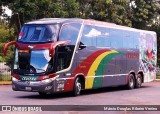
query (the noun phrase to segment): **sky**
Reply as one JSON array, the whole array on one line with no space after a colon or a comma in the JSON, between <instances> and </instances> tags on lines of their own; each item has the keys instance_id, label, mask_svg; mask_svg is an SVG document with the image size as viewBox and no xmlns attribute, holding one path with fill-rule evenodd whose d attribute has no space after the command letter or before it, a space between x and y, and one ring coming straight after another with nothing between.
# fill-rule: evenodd
<instances>
[{"instance_id":1,"label":"sky","mask_svg":"<svg viewBox=\"0 0 160 114\"><path fill-rule=\"evenodd\" d=\"M13 15L12 14L12 11L9 9L7 8L9 7L1 7L5 9L5 13L9 16Z\"/></svg>"}]
</instances>

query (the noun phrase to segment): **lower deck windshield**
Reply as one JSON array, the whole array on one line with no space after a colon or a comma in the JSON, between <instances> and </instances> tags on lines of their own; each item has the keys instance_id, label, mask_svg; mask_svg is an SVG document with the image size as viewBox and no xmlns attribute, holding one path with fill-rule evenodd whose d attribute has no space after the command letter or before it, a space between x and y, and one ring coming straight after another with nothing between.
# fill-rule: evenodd
<instances>
[{"instance_id":1,"label":"lower deck windshield","mask_svg":"<svg viewBox=\"0 0 160 114\"><path fill-rule=\"evenodd\" d=\"M52 69L52 68L50 67L54 65L51 65L52 61L51 57L49 55L49 50L41 50L25 51L16 49L15 56L14 68L13 69L15 72L16 70L18 74L39 74L44 73Z\"/></svg>"}]
</instances>

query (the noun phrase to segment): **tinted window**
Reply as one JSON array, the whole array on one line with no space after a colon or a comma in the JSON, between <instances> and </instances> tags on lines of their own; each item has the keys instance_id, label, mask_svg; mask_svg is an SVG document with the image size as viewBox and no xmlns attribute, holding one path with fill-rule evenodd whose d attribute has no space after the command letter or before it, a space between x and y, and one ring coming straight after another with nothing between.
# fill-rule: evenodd
<instances>
[{"instance_id":1,"label":"tinted window","mask_svg":"<svg viewBox=\"0 0 160 114\"><path fill-rule=\"evenodd\" d=\"M139 49L140 47L140 40L139 42L140 38L140 33L136 32L132 33L134 34L133 37L134 43L134 47L135 49Z\"/></svg>"},{"instance_id":2,"label":"tinted window","mask_svg":"<svg viewBox=\"0 0 160 114\"><path fill-rule=\"evenodd\" d=\"M97 41L97 46L100 47L110 47L111 45L111 41L109 35L110 34L109 31L110 33L109 29L108 29L104 27L96 27L96 29L98 32L97 37L96 35Z\"/></svg>"},{"instance_id":3,"label":"tinted window","mask_svg":"<svg viewBox=\"0 0 160 114\"><path fill-rule=\"evenodd\" d=\"M82 24L74 23L69 23L71 24L67 24L63 25L59 36L59 40L71 40L71 44L70 42L71 45L75 45L76 43L79 32L81 25Z\"/></svg>"},{"instance_id":4,"label":"tinted window","mask_svg":"<svg viewBox=\"0 0 160 114\"><path fill-rule=\"evenodd\" d=\"M54 41L55 35L57 34L59 26L58 28L58 25L25 25L23 26L18 38L18 41L23 42L49 42Z\"/></svg>"},{"instance_id":5,"label":"tinted window","mask_svg":"<svg viewBox=\"0 0 160 114\"><path fill-rule=\"evenodd\" d=\"M82 43L88 46L96 46L96 34L98 33L95 33L99 31L95 31L97 30L93 27L95 26L87 25L85 26L84 27L81 40Z\"/></svg>"},{"instance_id":6,"label":"tinted window","mask_svg":"<svg viewBox=\"0 0 160 114\"><path fill-rule=\"evenodd\" d=\"M135 48L135 49L139 48L139 33L137 32L130 31L118 29L103 27L89 25L85 25L84 28L82 35L81 42L86 45L89 46L105 47L120 48Z\"/></svg>"},{"instance_id":7,"label":"tinted window","mask_svg":"<svg viewBox=\"0 0 160 114\"><path fill-rule=\"evenodd\" d=\"M82 43L88 46L92 46L103 47L109 47L110 45L109 33L109 29L104 27L100 27L96 26L86 25L83 30L81 41Z\"/></svg>"},{"instance_id":8,"label":"tinted window","mask_svg":"<svg viewBox=\"0 0 160 114\"><path fill-rule=\"evenodd\" d=\"M124 29L123 34L124 34L123 41L123 47L126 48L134 48L134 39L133 41L134 35L133 37L134 33L130 31L125 31Z\"/></svg>"},{"instance_id":9,"label":"tinted window","mask_svg":"<svg viewBox=\"0 0 160 114\"><path fill-rule=\"evenodd\" d=\"M122 30L114 29L110 29L110 36L109 36L111 40L111 47L116 48L123 48L123 42L122 37L123 39L123 34Z\"/></svg>"}]
</instances>

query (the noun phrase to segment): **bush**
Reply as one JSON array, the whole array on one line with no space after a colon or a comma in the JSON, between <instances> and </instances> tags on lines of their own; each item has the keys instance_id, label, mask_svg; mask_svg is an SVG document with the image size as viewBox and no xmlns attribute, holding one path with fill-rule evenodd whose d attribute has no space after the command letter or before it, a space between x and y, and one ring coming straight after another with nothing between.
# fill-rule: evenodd
<instances>
[{"instance_id":1,"label":"bush","mask_svg":"<svg viewBox=\"0 0 160 114\"><path fill-rule=\"evenodd\" d=\"M0 81L11 81L11 75L4 75L0 74Z\"/></svg>"}]
</instances>

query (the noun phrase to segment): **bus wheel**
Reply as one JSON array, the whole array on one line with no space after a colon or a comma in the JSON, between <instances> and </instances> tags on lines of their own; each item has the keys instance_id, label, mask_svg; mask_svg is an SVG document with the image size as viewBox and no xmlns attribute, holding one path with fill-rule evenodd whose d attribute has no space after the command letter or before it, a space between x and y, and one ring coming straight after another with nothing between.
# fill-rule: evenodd
<instances>
[{"instance_id":1,"label":"bus wheel","mask_svg":"<svg viewBox=\"0 0 160 114\"><path fill-rule=\"evenodd\" d=\"M135 79L133 74L130 74L128 82L128 86L127 84L128 88L129 89L134 89L135 85Z\"/></svg>"},{"instance_id":2,"label":"bus wheel","mask_svg":"<svg viewBox=\"0 0 160 114\"><path fill-rule=\"evenodd\" d=\"M137 78L135 87L138 88L140 88L142 84L142 78L141 73L140 75L139 73Z\"/></svg>"},{"instance_id":3,"label":"bus wheel","mask_svg":"<svg viewBox=\"0 0 160 114\"><path fill-rule=\"evenodd\" d=\"M80 94L82 87L81 81L79 77L77 77L75 81L74 86L73 95L76 96L80 95Z\"/></svg>"}]
</instances>

